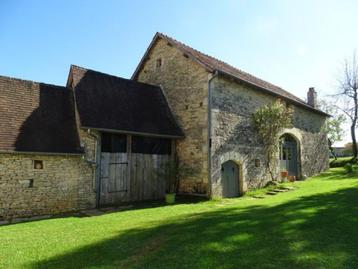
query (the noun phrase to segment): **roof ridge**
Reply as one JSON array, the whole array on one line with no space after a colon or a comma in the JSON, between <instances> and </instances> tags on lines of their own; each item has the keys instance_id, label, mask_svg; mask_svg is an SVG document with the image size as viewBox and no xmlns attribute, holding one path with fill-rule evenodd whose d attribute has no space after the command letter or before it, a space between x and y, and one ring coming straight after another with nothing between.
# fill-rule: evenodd
<instances>
[{"instance_id":1,"label":"roof ridge","mask_svg":"<svg viewBox=\"0 0 358 269\"><path fill-rule=\"evenodd\" d=\"M139 84L144 85L155 87L159 87L158 85L148 84L150 83L145 83L130 79L106 73L92 69L83 67L77 65L71 64L71 68L76 68L80 69L84 71L90 71L103 75L110 77L112 77L118 79L125 80L130 82Z\"/></svg>"},{"instance_id":2,"label":"roof ridge","mask_svg":"<svg viewBox=\"0 0 358 269\"><path fill-rule=\"evenodd\" d=\"M47 83L36 81L25 79L24 79L13 77L8 76L0 75L0 79L12 80L22 82L30 83L40 85L40 84L49 86L53 87L62 88L66 88L66 86L57 85L53 84Z\"/></svg>"}]
</instances>

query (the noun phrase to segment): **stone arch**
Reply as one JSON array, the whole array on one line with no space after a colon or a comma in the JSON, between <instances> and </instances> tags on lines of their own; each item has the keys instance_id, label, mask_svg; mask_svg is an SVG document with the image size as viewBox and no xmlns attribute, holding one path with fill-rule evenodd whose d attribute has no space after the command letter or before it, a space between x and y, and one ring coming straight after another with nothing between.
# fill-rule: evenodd
<instances>
[{"instance_id":1,"label":"stone arch","mask_svg":"<svg viewBox=\"0 0 358 269\"><path fill-rule=\"evenodd\" d=\"M280 137L280 142L283 137L286 137L287 140L291 140L290 146L292 151L292 152L289 153L294 155L289 157L288 156L284 156L283 152L281 152L282 148L282 144L280 144L280 152L279 156L280 166L280 171L282 170L285 165L290 167L291 168L286 167L285 169L290 170L289 172L290 176L295 176L297 180L298 179L302 178L301 165L302 148L301 144L302 138L300 133L294 130L284 130L286 131L282 133ZM293 165L295 165L295 171L293 171ZM291 158L291 161L286 159ZM287 160L282 160L285 159Z\"/></svg>"},{"instance_id":2,"label":"stone arch","mask_svg":"<svg viewBox=\"0 0 358 269\"><path fill-rule=\"evenodd\" d=\"M237 152L227 152L220 156L221 157L217 160L218 162L217 167L220 168L219 173L220 171L220 180L218 185L214 183L215 186L211 186L214 188L213 193L214 196L223 196L222 182L221 178L221 166L226 162L231 161L236 164L239 170L239 194L240 196L244 194L247 190L247 186L245 178L246 171L245 170L245 160L242 156L242 155Z\"/></svg>"},{"instance_id":3,"label":"stone arch","mask_svg":"<svg viewBox=\"0 0 358 269\"><path fill-rule=\"evenodd\" d=\"M221 164L221 178L222 192L222 196L225 198L229 198L238 197L242 195L242 180L240 177L241 172L242 168L240 166L236 161L232 160L229 160Z\"/></svg>"}]
</instances>

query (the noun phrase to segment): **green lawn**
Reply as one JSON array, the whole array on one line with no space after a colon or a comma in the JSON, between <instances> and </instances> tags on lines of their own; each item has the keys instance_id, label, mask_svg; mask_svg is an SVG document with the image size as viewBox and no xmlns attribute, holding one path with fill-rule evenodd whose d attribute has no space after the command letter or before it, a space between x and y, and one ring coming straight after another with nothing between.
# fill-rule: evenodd
<instances>
[{"instance_id":1,"label":"green lawn","mask_svg":"<svg viewBox=\"0 0 358 269\"><path fill-rule=\"evenodd\" d=\"M0 268L7 268L358 268L358 175L346 176L341 168L336 168L322 175L294 184L298 189L262 199L256 199L250 196L234 199L138 209L85 218L71 217L18 224L0 227Z\"/></svg>"}]
</instances>

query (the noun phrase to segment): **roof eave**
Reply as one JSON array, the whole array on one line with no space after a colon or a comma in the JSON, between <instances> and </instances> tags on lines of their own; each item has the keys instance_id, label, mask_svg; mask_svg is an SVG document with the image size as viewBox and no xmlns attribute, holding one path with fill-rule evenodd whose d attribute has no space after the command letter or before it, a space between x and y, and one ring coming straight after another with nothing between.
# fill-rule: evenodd
<instances>
[{"instance_id":1,"label":"roof eave","mask_svg":"<svg viewBox=\"0 0 358 269\"><path fill-rule=\"evenodd\" d=\"M90 129L98 131L107 132L109 132L121 134L135 135L142 136L147 136L152 137L163 138L180 139L185 138L185 135L175 135L163 134L159 134L143 132L130 131L124 130L112 129L97 127L81 126L81 129Z\"/></svg>"},{"instance_id":2,"label":"roof eave","mask_svg":"<svg viewBox=\"0 0 358 269\"><path fill-rule=\"evenodd\" d=\"M35 155L39 155L64 156L80 156L84 155L84 152L50 152L32 151L26 151L8 150L0 150L0 154L20 154Z\"/></svg>"}]
</instances>

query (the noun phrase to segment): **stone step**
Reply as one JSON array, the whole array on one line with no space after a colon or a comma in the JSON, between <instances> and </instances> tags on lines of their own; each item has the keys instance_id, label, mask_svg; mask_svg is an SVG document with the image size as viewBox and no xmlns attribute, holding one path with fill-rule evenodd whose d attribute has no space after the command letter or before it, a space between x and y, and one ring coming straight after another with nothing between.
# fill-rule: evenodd
<instances>
[{"instance_id":1,"label":"stone step","mask_svg":"<svg viewBox=\"0 0 358 269\"><path fill-rule=\"evenodd\" d=\"M265 197L266 196L259 195L256 195L252 196L253 198L258 199L264 199Z\"/></svg>"},{"instance_id":2,"label":"stone step","mask_svg":"<svg viewBox=\"0 0 358 269\"><path fill-rule=\"evenodd\" d=\"M287 192L289 190L283 189L274 189L271 191L279 193L283 192Z\"/></svg>"},{"instance_id":3,"label":"stone step","mask_svg":"<svg viewBox=\"0 0 358 269\"><path fill-rule=\"evenodd\" d=\"M277 192L269 191L265 193L268 195L277 195L278 193Z\"/></svg>"},{"instance_id":4,"label":"stone step","mask_svg":"<svg viewBox=\"0 0 358 269\"><path fill-rule=\"evenodd\" d=\"M296 188L289 186L281 186L280 189L285 190L289 191L287 190L293 190Z\"/></svg>"}]
</instances>

